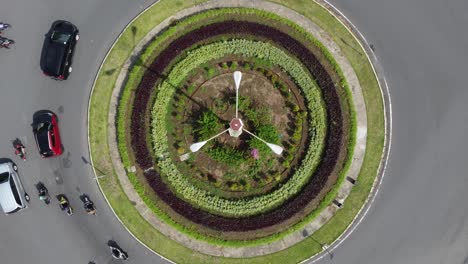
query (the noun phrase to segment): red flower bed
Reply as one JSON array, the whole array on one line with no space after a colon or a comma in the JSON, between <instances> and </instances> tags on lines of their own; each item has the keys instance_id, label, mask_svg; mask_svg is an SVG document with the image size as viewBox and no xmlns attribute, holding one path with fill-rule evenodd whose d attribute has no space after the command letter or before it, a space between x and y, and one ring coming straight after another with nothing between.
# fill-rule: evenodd
<instances>
[{"instance_id":1,"label":"red flower bed","mask_svg":"<svg viewBox=\"0 0 468 264\"><path fill-rule=\"evenodd\" d=\"M321 162L310 181L299 194L287 201L280 207L264 214L243 218L230 218L214 215L198 209L177 197L163 181L158 173L154 171L148 171L145 175L150 185L160 198L178 213L196 223L216 230L227 231L249 231L274 225L286 220L304 208L310 201L316 197L325 185L329 176L336 165L341 146L343 133L342 128L342 114L338 96L331 78L312 52L295 39L276 29L265 25L242 21L227 21L219 23L208 25L187 34L174 41L156 58L147 71L136 91L135 102L133 107L131 127L131 144L136 156L136 160L139 166L144 169L154 166L149 150L146 136L145 115L151 92L157 80L164 79L164 71L171 61L192 45L205 39L227 34L232 35L236 34L257 36L268 39L286 49L304 64L315 78L322 91L323 97L326 104L328 123L325 148Z\"/></svg>"}]
</instances>

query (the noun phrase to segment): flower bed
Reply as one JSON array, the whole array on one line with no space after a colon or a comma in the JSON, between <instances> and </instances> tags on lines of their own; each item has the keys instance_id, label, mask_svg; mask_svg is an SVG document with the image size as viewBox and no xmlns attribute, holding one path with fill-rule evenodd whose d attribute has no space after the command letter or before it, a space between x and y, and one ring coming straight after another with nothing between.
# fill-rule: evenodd
<instances>
[{"instance_id":1,"label":"flower bed","mask_svg":"<svg viewBox=\"0 0 468 264\"><path fill-rule=\"evenodd\" d=\"M152 112L153 120L153 137L155 156L160 157L156 165L162 174L166 175L175 193L193 205L212 213L230 217L244 217L268 211L280 205L292 196L298 193L308 181L319 161L322 152L325 133L325 120L320 93L314 82L300 64L282 51L268 43L243 40L230 40L232 41L219 42L203 46L196 50L191 51L186 58L176 65L167 76L166 81L157 86L158 95ZM210 193L199 189L190 184L169 158L166 126L167 110L176 90L174 87L178 87L185 79L188 73L208 61L220 58L229 54L242 55L249 57L266 58L273 64L279 66L292 77L303 91L307 100L308 108L311 114L310 122L313 129L309 134L309 148L301 165L290 179L282 186L273 192L249 199L243 199L229 200L214 196Z\"/></svg>"},{"instance_id":2,"label":"flower bed","mask_svg":"<svg viewBox=\"0 0 468 264\"><path fill-rule=\"evenodd\" d=\"M244 33L253 32L263 37L274 36L276 42L288 47L289 52L300 55L301 61L311 71L314 76L321 76L317 79L327 105L327 112L334 122L328 127L327 143L328 147L325 152L319 169L299 195L290 200L277 211L272 211L267 214L241 219L231 219L214 215L194 208L182 201L168 189L157 173L151 171L147 173L149 181L160 197L178 213L197 223L217 230L234 231L245 231L270 226L288 219L307 205L309 201L317 195L325 184L329 175L335 168L337 157L340 151L341 139L340 135L342 131L340 125L342 116L341 115L340 104L332 81L315 57L309 50L293 39L283 33L262 25L246 22L229 21L224 23L209 25L193 32L174 41L159 55L157 60L151 65L148 74L143 78L143 82L138 89L152 89L153 85L149 81L156 82L158 75L162 76L166 67L171 61L168 57L176 57L186 48L201 40L218 32L238 32L243 29ZM134 108L132 121L141 120L139 117L142 112ZM148 96L144 93L137 92L135 100L144 101ZM145 140L144 133L133 137L132 139ZM151 157L147 149L147 154L143 158ZM234 224L241 221L242 225ZM146 163L141 163L143 169ZM144 111L147 106L140 108ZM148 145L145 141L143 145Z\"/></svg>"}]
</instances>

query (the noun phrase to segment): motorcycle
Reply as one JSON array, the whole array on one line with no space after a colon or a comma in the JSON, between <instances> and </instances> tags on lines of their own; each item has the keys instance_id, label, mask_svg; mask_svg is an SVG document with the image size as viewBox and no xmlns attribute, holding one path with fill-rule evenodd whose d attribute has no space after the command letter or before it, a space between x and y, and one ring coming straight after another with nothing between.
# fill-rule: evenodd
<instances>
[{"instance_id":1,"label":"motorcycle","mask_svg":"<svg viewBox=\"0 0 468 264\"><path fill-rule=\"evenodd\" d=\"M25 147L19 139L18 138L13 141L13 145L15 150L15 155L19 156L19 157L25 161L26 159L26 149Z\"/></svg>"},{"instance_id":2,"label":"motorcycle","mask_svg":"<svg viewBox=\"0 0 468 264\"><path fill-rule=\"evenodd\" d=\"M59 201L59 205L62 211L65 211L67 215L71 216L73 214L73 210L69 203L68 199L63 194L58 196L57 197Z\"/></svg>"},{"instance_id":3,"label":"motorcycle","mask_svg":"<svg viewBox=\"0 0 468 264\"><path fill-rule=\"evenodd\" d=\"M82 196L82 200L84 204L84 207L87 213L88 214L92 215L96 215L96 209L93 202L91 201L87 195L83 194Z\"/></svg>"},{"instance_id":4,"label":"motorcycle","mask_svg":"<svg viewBox=\"0 0 468 264\"><path fill-rule=\"evenodd\" d=\"M50 196L48 192L48 190L42 182L39 182L36 186L37 189L39 194L39 199L43 201L47 204L51 203L50 202Z\"/></svg>"},{"instance_id":5,"label":"motorcycle","mask_svg":"<svg viewBox=\"0 0 468 264\"><path fill-rule=\"evenodd\" d=\"M119 247L109 246L113 257L116 259L124 260L128 260L128 254L119 248L117 248Z\"/></svg>"},{"instance_id":6,"label":"motorcycle","mask_svg":"<svg viewBox=\"0 0 468 264\"><path fill-rule=\"evenodd\" d=\"M0 47L9 49L11 45L15 43L13 40L3 37L0 37Z\"/></svg>"}]
</instances>

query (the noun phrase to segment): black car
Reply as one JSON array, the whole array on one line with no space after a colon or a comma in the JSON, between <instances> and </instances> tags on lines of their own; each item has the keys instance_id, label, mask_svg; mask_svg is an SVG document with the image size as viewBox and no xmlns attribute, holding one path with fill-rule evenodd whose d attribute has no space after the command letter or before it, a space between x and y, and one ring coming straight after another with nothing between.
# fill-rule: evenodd
<instances>
[{"instance_id":1,"label":"black car","mask_svg":"<svg viewBox=\"0 0 468 264\"><path fill-rule=\"evenodd\" d=\"M68 75L72 70L71 66L73 53L74 51L75 45L79 38L77 27L68 21L59 20L54 22L45 37L41 57L40 65L44 74L54 79L63 80L67 79Z\"/></svg>"}]
</instances>

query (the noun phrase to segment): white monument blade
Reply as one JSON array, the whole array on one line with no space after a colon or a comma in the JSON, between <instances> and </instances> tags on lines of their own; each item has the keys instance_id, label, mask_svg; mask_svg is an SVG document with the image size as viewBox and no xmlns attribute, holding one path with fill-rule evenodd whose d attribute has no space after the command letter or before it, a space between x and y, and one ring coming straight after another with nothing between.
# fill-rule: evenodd
<instances>
[{"instance_id":1,"label":"white monument blade","mask_svg":"<svg viewBox=\"0 0 468 264\"><path fill-rule=\"evenodd\" d=\"M275 144L270 143L266 143L266 144L275 154L280 155L281 155L281 154L283 150L283 148L282 147Z\"/></svg>"},{"instance_id":2,"label":"white monument blade","mask_svg":"<svg viewBox=\"0 0 468 264\"><path fill-rule=\"evenodd\" d=\"M242 73L239 71L235 71L233 75L235 83L236 89L236 113L235 117L238 118L238 92L240 84L242 77Z\"/></svg>"},{"instance_id":3,"label":"white monument blade","mask_svg":"<svg viewBox=\"0 0 468 264\"><path fill-rule=\"evenodd\" d=\"M234 74L233 73L236 89L237 91L239 88L242 77L242 73L239 71L235 71Z\"/></svg>"},{"instance_id":4,"label":"white monument blade","mask_svg":"<svg viewBox=\"0 0 468 264\"><path fill-rule=\"evenodd\" d=\"M203 142L194 143L189 146L191 147L189 147L192 152L196 152L208 142L209 141L201 141Z\"/></svg>"},{"instance_id":5,"label":"white monument blade","mask_svg":"<svg viewBox=\"0 0 468 264\"><path fill-rule=\"evenodd\" d=\"M191 144L190 147L189 147L192 152L196 152L202 148L206 143L215 138L219 136L229 130L230 129L227 129L210 138L204 141Z\"/></svg>"},{"instance_id":6,"label":"white monument blade","mask_svg":"<svg viewBox=\"0 0 468 264\"><path fill-rule=\"evenodd\" d=\"M280 155L282 154L283 148L282 147L275 144L269 143L259 137L255 135L251 132L245 129L242 130L246 132L249 134L254 137L258 139L267 145L275 154Z\"/></svg>"}]
</instances>

